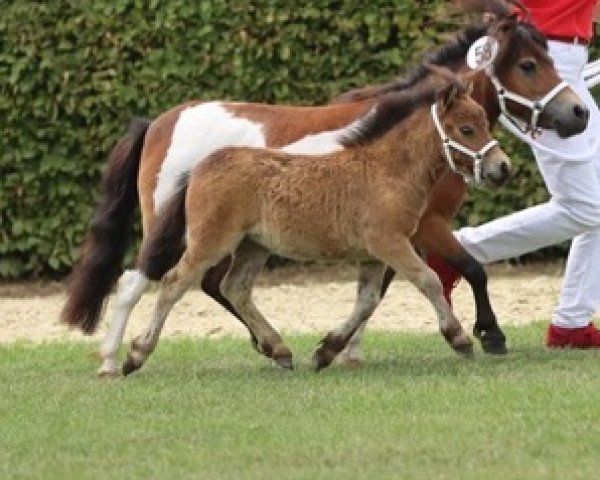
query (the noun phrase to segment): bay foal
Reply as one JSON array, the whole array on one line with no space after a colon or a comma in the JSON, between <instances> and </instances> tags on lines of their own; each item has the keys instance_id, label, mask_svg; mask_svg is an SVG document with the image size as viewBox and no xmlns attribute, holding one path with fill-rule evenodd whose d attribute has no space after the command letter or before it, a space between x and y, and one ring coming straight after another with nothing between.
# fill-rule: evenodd
<instances>
[{"instance_id":1,"label":"bay foal","mask_svg":"<svg viewBox=\"0 0 600 480\"><path fill-rule=\"evenodd\" d=\"M439 100L433 104L435 88L382 96L341 141L345 148L322 156L295 155L268 149L229 147L213 153L192 171L188 184L166 204L152 233L143 244L135 290L121 288L117 295L127 296L125 303L134 305L151 279L157 280L163 270L164 252L172 251L171 240L180 246L183 239L176 218L185 218L185 244L183 253L174 267L162 278L156 306L149 327L133 340L123 373L128 374L140 367L155 347L168 312L183 293L224 257L233 254L233 262L221 286L223 293L253 333L262 352L284 367L292 368L292 354L254 305L251 297L253 281L272 252L296 260L349 259L362 262L364 273L380 283L387 264L405 276L429 299L437 314L441 332L453 349L469 356L473 345L444 299L440 281L416 253L411 242L431 190L440 176L449 168L474 180L496 185L504 181L509 171L509 160L489 135L485 111L469 97L466 85L456 77L451 77L451 83L439 93ZM327 336L314 356L318 369L328 365L343 348L360 324L349 322Z\"/></svg>"}]
</instances>

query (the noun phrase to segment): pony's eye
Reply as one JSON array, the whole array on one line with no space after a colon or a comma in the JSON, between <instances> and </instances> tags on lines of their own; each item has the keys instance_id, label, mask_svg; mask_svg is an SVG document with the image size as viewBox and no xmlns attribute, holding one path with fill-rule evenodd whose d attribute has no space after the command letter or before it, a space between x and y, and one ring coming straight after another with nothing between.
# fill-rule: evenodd
<instances>
[{"instance_id":1,"label":"pony's eye","mask_svg":"<svg viewBox=\"0 0 600 480\"><path fill-rule=\"evenodd\" d=\"M535 61L531 60L525 60L520 63L519 62L519 66L523 72L527 73L531 73L536 70L536 65Z\"/></svg>"},{"instance_id":2,"label":"pony's eye","mask_svg":"<svg viewBox=\"0 0 600 480\"><path fill-rule=\"evenodd\" d=\"M468 126L463 126L459 128L462 135L469 137L467 136L472 136L474 133L474 131L472 127Z\"/></svg>"}]
</instances>

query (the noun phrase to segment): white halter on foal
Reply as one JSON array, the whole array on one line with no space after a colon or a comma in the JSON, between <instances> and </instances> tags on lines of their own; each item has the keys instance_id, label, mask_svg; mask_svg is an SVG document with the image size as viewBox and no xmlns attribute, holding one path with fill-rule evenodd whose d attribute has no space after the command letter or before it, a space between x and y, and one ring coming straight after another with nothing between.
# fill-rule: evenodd
<instances>
[{"instance_id":1,"label":"white halter on foal","mask_svg":"<svg viewBox=\"0 0 600 480\"><path fill-rule=\"evenodd\" d=\"M484 157L494 146L499 145L497 141L493 139L476 152L448 137L444 131L438 116L437 103L434 103L431 107L431 116L442 141L445 157L452 171L461 174L466 183L473 183L477 184L481 183L482 177L482 162ZM451 149L454 149L468 156L474 160L473 172L472 176L458 170L452 156Z\"/></svg>"}]
</instances>

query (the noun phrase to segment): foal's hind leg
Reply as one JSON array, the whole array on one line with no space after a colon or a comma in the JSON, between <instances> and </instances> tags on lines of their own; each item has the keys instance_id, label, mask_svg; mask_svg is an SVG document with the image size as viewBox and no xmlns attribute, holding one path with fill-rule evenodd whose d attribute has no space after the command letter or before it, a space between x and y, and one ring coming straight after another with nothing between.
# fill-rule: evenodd
<instances>
[{"instance_id":1,"label":"foal's hind leg","mask_svg":"<svg viewBox=\"0 0 600 480\"><path fill-rule=\"evenodd\" d=\"M232 256L229 255L216 265L207 270L202 279L201 286L202 290L232 314L248 329L251 339L251 343L254 349L263 354L258 345L258 342L254 334L245 321L221 292L221 284L232 264Z\"/></svg>"},{"instance_id":2,"label":"foal's hind leg","mask_svg":"<svg viewBox=\"0 0 600 480\"><path fill-rule=\"evenodd\" d=\"M257 341L257 345L265 356L272 358L282 367L292 369L293 367L291 351L285 346L279 334L268 322L256 307L251 297L253 284L256 277L262 269L270 255L269 251L249 240L244 240L238 247L233 256L233 262L226 276L221 283L221 291L241 317Z\"/></svg>"},{"instance_id":3,"label":"foal's hind leg","mask_svg":"<svg viewBox=\"0 0 600 480\"><path fill-rule=\"evenodd\" d=\"M360 350L360 342L363 330L367 322L380 302L381 298L381 288L384 270L388 267L378 262L362 263L360 267L356 302L351 316L340 326L327 334L314 356L315 367L319 370L329 365L338 354L344 363L353 364L362 362L362 354Z\"/></svg>"},{"instance_id":4,"label":"foal's hind leg","mask_svg":"<svg viewBox=\"0 0 600 480\"><path fill-rule=\"evenodd\" d=\"M366 325L371 315L360 325L350 339L345 349L340 353L338 357L342 363L349 365L358 365L363 362L363 355L360 346ZM353 315L361 308L365 308L368 303L371 296L371 290L374 286L363 284L360 278L357 292L357 296L355 305ZM386 267L383 277L379 283L379 299L377 305L373 306L373 311L385 295L389 286L395 275L394 269ZM364 282L370 283L378 279L369 276Z\"/></svg>"},{"instance_id":5,"label":"foal's hind leg","mask_svg":"<svg viewBox=\"0 0 600 480\"><path fill-rule=\"evenodd\" d=\"M380 235L371 239L369 248L372 254L380 260L386 263L399 273L403 274L412 283L429 299L437 314L441 332L447 341L454 350L465 355L472 355L472 342L454 315L450 307L443 296L442 286L437 276L423 261L415 251L411 243L406 237L400 236L389 238Z\"/></svg>"},{"instance_id":6,"label":"foal's hind leg","mask_svg":"<svg viewBox=\"0 0 600 480\"><path fill-rule=\"evenodd\" d=\"M158 297L150 323L146 329L132 341L129 352L122 368L123 375L127 375L140 368L148 357L154 350L168 314L174 305L191 285L196 282L211 264L208 260L194 261L186 250L177 264L161 280Z\"/></svg>"}]
</instances>

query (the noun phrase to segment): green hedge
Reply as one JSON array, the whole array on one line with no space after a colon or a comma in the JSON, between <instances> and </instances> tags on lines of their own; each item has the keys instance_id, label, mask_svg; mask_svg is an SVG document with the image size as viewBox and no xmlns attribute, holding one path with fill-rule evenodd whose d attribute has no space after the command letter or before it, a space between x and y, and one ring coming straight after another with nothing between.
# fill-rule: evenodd
<instances>
[{"instance_id":1,"label":"green hedge","mask_svg":"<svg viewBox=\"0 0 600 480\"><path fill-rule=\"evenodd\" d=\"M231 1L227 0L144 0L48 0L44 2L13 0L3 7L0 19L0 247L0 278L66 274L74 261L95 205L95 195L108 152L133 115L151 117L188 99L228 99L307 104L321 103L352 87L387 80L419 59L422 53L433 46L443 28L431 21L431 13L440 5L438 1L398 1L310 0L298 6L284 0ZM519 149L518 174L510 186L495 195L476 194L459 221L478 222L545 199L545 191L530 159L522 161Z\"/></svg>"}]
</instances>

